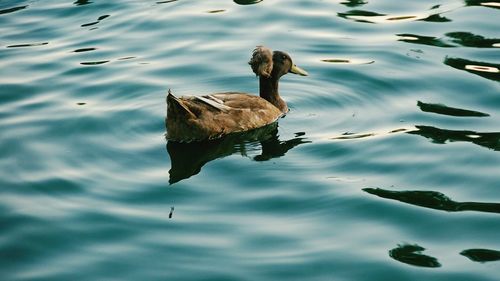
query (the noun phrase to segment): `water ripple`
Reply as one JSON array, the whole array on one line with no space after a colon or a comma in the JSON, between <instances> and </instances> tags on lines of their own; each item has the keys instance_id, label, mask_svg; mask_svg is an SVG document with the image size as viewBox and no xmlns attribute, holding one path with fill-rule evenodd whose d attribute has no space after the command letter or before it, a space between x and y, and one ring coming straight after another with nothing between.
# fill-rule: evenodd
<instances>
[{"instance_id":1,"label":"water ripple","mask_svg":"<svg viewBox=\"0 0 500 281\"><path fill-rule=\"evenodd\" d=\"M383 198L396 200L402 202L413 205L450 212L469 211L473 211L495 213L500 213L500 203L469 202L457 202L452 200L442 193L434 191L394 191L377 188L364 188L363 191Z\"/></svg>"},{"instance_id":2,"label":"water ripple","mask_svg":"<svg viewBox=\"0 0 500 281\"><path fill-rule=\"evenodd\" d=\"M465 0L466 5L469 6L482 6L486 7L499 9L500 7L500 2L497 1L499 0Z\"/></svg>"},{"instance_id":3,"label":"water ripple","mask_svg":"<svg viewBox=\"0 0 500 281\"><path fill-rule=\"evenodd\" d=\"M81 49L77 49L72 52L78 53L81 52L85 52L97 50L97 48L79 48Z\"/></svg>"},{"instance_id":4,"label":"water ripple","mask_svg":"<svg viewBox=\"0 0 500 281\"><path fill-rule=\"evenodd\" d=\"M86 27L95 25L99 24L102 20L107 18L111 15L103 15L99 17L96 21L80 25L82 26L80 27Z\"/></svg>"},{"instance_id":5,"label":"water ripple","mask_svg":"<svg viewBox=\"0 0 500 281\"><path fill-rule=\"evenodd\" d=\"M22 44L10 45L6 47L8 48L15 48L32 47L48 45L50 43L48 42L41 42L39 43L32 43Z\"/></svg>"},{"instance_id":6,"label":"water ripple","mask_svg":"<svg viewBox=\"0 0 500 281\"><path fill-rule=\"evenodd\" d=\"M243 5L249 5L256 4L263 1L264 0L233 0L236 4Z\"/></svg>"},{"instance_id":7,"label":"water ripple","mask_svg":"<svg viewBox=\"0 0 500 281\"><path fill-rule=\"evenodd\" d=\"M429 112L446 115L452 116L463 117L485 117L490 116L489 114L476 111L463 109L459 108L450 107L442 104L436 104L426 103L419 101L418 100L417 105L421 110L425 112Z\"/></svg>"},{"instance_id":8,"label":"water ripple","mask_svg":"<svg viewBox=\"0 0 500 281\"><path fill-rule=\"evenodd\" d=\"M500 260L500 251L493 250L487 249L469 249L462 251L460 254L467 257L468 258L473 261L482 263L487 262L497 261Z\"/></svg>"},{"instance_id":9,"label":"water ripple","mask_svg":"<svg viewBox=\"0 0 500 281\"><path fill-rule=\"evenodd\" d=\"M0 15L3 14L13 13L14 12L25 9L29 6L27 5L23 6L19 6L5 9L0 10Z\"/></svg>"},{"instance_id":10,"label":"water ripple","mask_svg":"<svg viewBox=\"0 0 500 281\"><path fill-rule=\"evenodd\" d=\"M402 6L389 1L238 1L142 1L48 0L44 1L0 1L0 70L0 229L0 271L4 280L182 280L375 280L448 280L492 281L498 279L499 128L498 61L498 1L408 1ZM170 88L180 95L235 91L258 94L258 82L247 63L254 46L262 44L286 52L311 75L303 79L288 74L279 89L291 109L285 118L261 134L232 136L214 143L180 144L165 141L165 92Z\"/></svg>"},{"instance_id":11,"label":"water ripple","mask_svg":"<svg viewBox=\"0 0 500 281\"><path fill-rule=\"evenodd\" d=\"M444 144L448 142L468 142L497 151L500 151L500 132L478 132L466 130L450 130L429 126L418 125L416 130L408 132L410 134L419 135L431 139L435 143L440 144Z\"/></svg>"},{"instance_id":12,"label":"water ripple","mask_svg":"<svg viewBox=\"0 0 500 281\"><path fill-rule=\"evenodd\" d=\"M492 39L488 38L468 32L450 32L445 34L447 38L440 38L429 36L424 36L413 34L397 34L398 37L400 37L399 41L410 43L427 45L439 47L456 47L460 46L480 48L496 48L500 41L500 39Z\"/></svg>"},{"instance_id":13,"label":"water ripple","mask_svg":"<svg viewBox=\"0 0 500 281\"><path fill-rule=\"evenodd\" d=\"M76 1L72 4L79 6L87 5L93 3L92 1L86 0L78 0Z\"/></svg>"},{"instance_id":14,"label":"water ripple","mask_svg":"<svg viewBox=\"0 0 500 281\"><path fill-rule=\"evenodd\" d=\"M391 15L369 11L361 10L353 10L337 14L339 17L364 23L392 23L397 22L418 21L416 20L431 22L450 22L451 20L440 15L454 10L460 7L459 5L436 5L427 11L419 13L411 14Z\"/></svg>"},{"instance_id":15,"label":"water ripple","mask_svg":"<svg viewBox=\"0 0 500 281\"><path fill-rule=\"evenodd\" d=\"M157 1L156 4L165 4L175 2L179 0L167 0L165 1Z\"/></svg>"},{"instance_id":16,"label":"water ripple","mask_svg":"<svg viewBox=\"0 0 500 281\"><path fill-rule=\"evenodd\" d=\"M394 259L403 263L415 266L424 267L434 268L441 267L441 265L435 257L430 256L420 253L426 249L418 245L405 244L403 245L398 245L398 247L393 249L389 251L389 255Z\"/></svg>"},{"instance_id":17,"label":"water ripple","mask_svg":"<svg viewBox=\"0 0 500 281\"><path fill-rule=\"evenodd\" d=\"M487 62L468 60L469 59L447 57L444 61L445 64L450 66L456 69L463 70L470 73L480 76L484 78L496 81L500 81L500 64L495 64Z\"/></svg>"}]
</instances>

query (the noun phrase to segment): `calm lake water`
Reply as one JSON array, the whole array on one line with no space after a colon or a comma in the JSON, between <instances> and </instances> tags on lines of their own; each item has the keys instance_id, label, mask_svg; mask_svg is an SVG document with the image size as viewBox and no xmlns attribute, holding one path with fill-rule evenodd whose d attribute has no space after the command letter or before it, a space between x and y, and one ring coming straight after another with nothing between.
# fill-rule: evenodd
<instances>
[{"instance_id":1,"label":"calm lake water","mask_svg":"<svg viewBox=\"0 0 500 281\"><path fill-rule=\"evenodd\" d=\"M181 0L159 1L141 0L110 1L0 0L0 275L2 280L465 280L499 280L500 272L500 0L389 1L353 0L227 0L211 1ZM309 72L307 78L289 74L281 80L280 91L292 111L274 127L203 144L168 143L165 139L166 92L170 87L175 95L204 94L227 91L258 93L258 81L247 63L256 44L288 52L297 64Z\"/></svg>"}]
</instances>

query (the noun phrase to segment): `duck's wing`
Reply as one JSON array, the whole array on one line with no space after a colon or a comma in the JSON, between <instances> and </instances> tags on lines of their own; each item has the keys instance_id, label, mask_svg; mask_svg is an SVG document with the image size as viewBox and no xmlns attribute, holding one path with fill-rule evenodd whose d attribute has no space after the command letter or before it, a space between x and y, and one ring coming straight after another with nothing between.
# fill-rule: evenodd
<instances>
[{"instance_id":1,"label":"duck's wing","mask_svg":"<svg viewBox=\"0 0 500 281\"><path fill-rule=\"evenodd\" d=\"M232 109L232 108L224 104L224 101L215 97L212 95L209 95L205 96L199 96L195 97L195 99L205 104L214 108L214 109L226 112Z\"/></svg>"},{"instance_id":2,"label":"duck's wing","mask_svg":"<svg viewBox=\"0 0 500 281\"><path fill-rule=\"evenodd\" d=\"M225 92L223 93L217 93L209 95L199 96L183 96L179 98L176 98L176 102L180 104L184 108L199 117L204 113L208 112L215 113L229 113L235 110L240 110L260 111L267 112L272 115L278 114L283 115L277 112L280 111L273 105L261 97L244 93L234 92Z\"/></svg>"},{"instance_id":3,"label":"duck's wing","mask_svg":"<svg viewBox=\"0 0 500 281\"><path fill-rule=\"evenodd\" d=\"M247 93L231 92L225 93L218 93L210 95L213 99L220 100L225 105L232 108L242 110L246 109L257 112L262 111L267 112L272 115L276 115L283 116L279 109L266 100L258 96L246 94Z\"/></svg>"}]
</instances>

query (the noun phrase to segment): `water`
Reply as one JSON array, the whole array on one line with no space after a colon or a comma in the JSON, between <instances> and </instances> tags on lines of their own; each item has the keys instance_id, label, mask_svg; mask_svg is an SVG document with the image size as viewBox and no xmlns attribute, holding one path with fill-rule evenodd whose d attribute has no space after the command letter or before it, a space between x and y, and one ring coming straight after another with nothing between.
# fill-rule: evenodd
<instances>
[{"instance_id":1,"label":"water","mask_svg":"<svg viewBox=\"0 0 500 281\"><path fill-rule=\"evenodd\" d=\"M0 274L2 280L489 280L498 280L500 269L500 191L500 114L499 1L408 1L401 5L390 1L301 1L297 0L233 1L71 1L1 0L0 5ZM176 95L199 94L234 90L256 93L258 84L247 63L254 45L263 45L290 53L295 63L310 72L308 77L286 75L279 88L292 111L275 127L202 145L180 145L164 140L165 94L169 87Z\"/></svg>"}]
</instances>

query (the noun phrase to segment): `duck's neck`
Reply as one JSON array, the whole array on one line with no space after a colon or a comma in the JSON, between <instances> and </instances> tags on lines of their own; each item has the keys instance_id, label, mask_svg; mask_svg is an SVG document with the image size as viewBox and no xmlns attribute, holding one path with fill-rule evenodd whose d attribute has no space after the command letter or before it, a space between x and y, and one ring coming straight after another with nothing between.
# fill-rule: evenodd
<instances>
[{"instance_id":1,"label":"duck's neck","mask_svg":"<svg viewBox=\"0 0 500 281\"><path fill-rule=\"evenodd\" d=\"M261 76L259 78L260 97L265 99L278 108L281 112L286 113L288 112L288 108L286 102L281 98L279 94L278 89L279 78L272 76L268 78Z\"/></svg>"}]
</instances>

